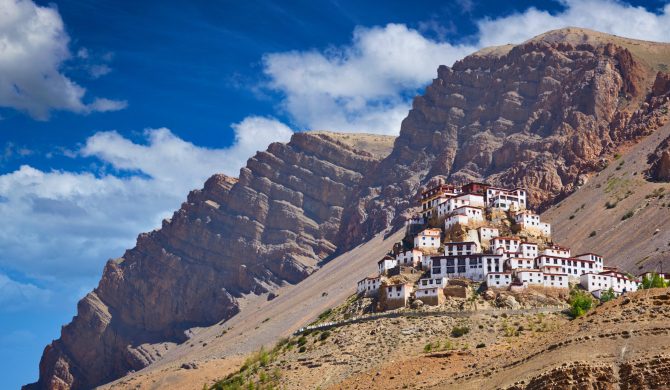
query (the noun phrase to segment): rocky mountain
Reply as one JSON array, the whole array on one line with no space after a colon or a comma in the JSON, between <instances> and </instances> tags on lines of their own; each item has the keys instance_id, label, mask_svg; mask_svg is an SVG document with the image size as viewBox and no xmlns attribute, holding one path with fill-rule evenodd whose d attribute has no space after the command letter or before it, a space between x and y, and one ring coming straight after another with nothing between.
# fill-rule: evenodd
<instances>
[{"instance_id":1,"label":"rocky mountain","mask_svg":"<svg viewBox=\"0 0 670 390\"><path fill-rule=\"evenodd\" d=\"M62 331L61 337L46 348L40 364L40 379L32 388L82 389L105 383L156 362L186 339L184 331L194 327L209 326L237 316L249 296L273 292L284 283L299 283L328 259L374 237L387 228L401 226L415 204L414 194L423 186L438 179L460 183L470 180L484 180L498 185L528 187L534 206L545 208L585 183L591 174L604 168L614 155L634 141L653 132L667 120L667 68L670 63L670 45L633 40L572 28L546 33L520 45L483 49L450 66L440 66L435 80L414 102L397 138L315 132L296 134L288 144L274 144L250 159L237 180L218 174L209 179L202 190L190 192L187 202L158 230L139 236L136 246L120 259L108 261L99 286L79 303L77 316ZM301 302L286 302L287 307Z\"/></svg>"},{"instance_id":2,"label":"rocky mountain","mask_svg":"<svg viewBox=\"0 0 670 390\"><path fill-rule=\"evenodd\" d=\"M222 175L213 175L200 190L192 191L181 208L157 230L139 235L136 247L126 252L122 258L107 262L99 286L79 302L77 315L62 330L61 337L46 347L40 365L40 379L31 388L67 389L84 389L105 383L146 366L162 356L167 346L187 340L183 332L190 327L211 325L235 315L240 309L240 298L246 294L267 292L286 282L295 283L303 279L314 270L318 262L334 252L342 212L350 195L357 187L366 172L371 171L390 150L393 137L310 132L295 134L288 144L276 143L249 159L238 180ZM160 342L160 348L152 346Z\"/></svg>"},{"instance_id":3,"label":"rocky mountain","mask_svg":"<svg viewBox=\"0 0 670 390\"><path fill-rule=\"evenodd\" d=\"M440 66L437 77L421 96L415 97L411 111L403 123L392 153L378 166L377 171L367 176L358 197L358 205L345 219L342 236L346 247L362 237L372 236L390 223L400 226L408 214L403 212L415 203L411 195L429 180L437 176L456 183L474 180L507 186L523 186L530 190L533 205L542 209L575 189L586 175L602 168L607 160L621 145L651 132L668 118L666 114L657 110L667 94L667 68L670 63L670 45L626 39L583 29L568 28L546 33L517 46L510 45L485 49L457 61L452 67Z\"/></svg>"}]
</instances>

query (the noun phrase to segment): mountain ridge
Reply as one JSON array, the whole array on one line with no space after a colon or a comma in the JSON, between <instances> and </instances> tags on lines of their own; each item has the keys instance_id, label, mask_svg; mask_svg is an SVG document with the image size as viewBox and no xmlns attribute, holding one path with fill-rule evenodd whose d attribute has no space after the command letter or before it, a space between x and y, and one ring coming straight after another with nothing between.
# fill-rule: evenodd
<instances>
[{"instance_id":1,"label":"mountain ridge","mask_svg":"<svg viewBox=\"0 0 670 390\"><path fill-rule=\"evenodd\" d=\"M502 53L468 56L451 67L439 66L437 77L415 101L396 138L325 133L296 133L288 144L275 143L250 158L237 179L214 174L201 190L192 191L180 210L158 230L138 236L138 246L126 252L122 259L108 261L99 286L78 304L78 315L63 329L61 338L46 347L40 366L40 380L29 388L77 389L100 385L161 360L164 355L189 338L185 333L194 327L209 326L234 317L249 295L268 297L286 283L300 283L327 260L377 236L401 228L415 204L413 196L423 186L441 179L459 183L480 179L499 185L528 187L534 206L546 207L580 187L590 175L602 169L622 146L649 134L666 121L667 90L653 91L655 80L665 77L648 60L660 56L670 64L670 53L653 45L648 59L612 42L601 44L529 41Z\"/></svg>"}]
</instances>

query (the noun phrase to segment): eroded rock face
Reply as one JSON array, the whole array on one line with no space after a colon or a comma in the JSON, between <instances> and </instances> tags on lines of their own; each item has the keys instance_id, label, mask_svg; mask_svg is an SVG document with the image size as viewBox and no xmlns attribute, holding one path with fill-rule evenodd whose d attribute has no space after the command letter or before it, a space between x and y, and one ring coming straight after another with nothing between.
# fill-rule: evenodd
<instances>
[{"instance_id":1,"label":"eroded rock face","mask_svg":"<svg viewBox=\"0 0 670 390\"><path fill-rule=\"evenodd\" d=\"M655 108L658 123L665 123L668 119L668 111L670 108L670 74L658 72L656 80L652 89L652 98L648 108ZM650 179L657 181L670 181L670 138L665 138L658 146L654 152L648 157L649 168L647 172Z\"/></svg>"},{"instance_id":2,"label":"eroded rock face","mask_svg":"<svg viewBox=\"0 0 670 390\"><path fill-rule=\"evenodd\" d=\"M160 350L150 346L157 343L185 341L184 330L194 326L206 326L231 317L239 311L238 299L242 294L267 292L283 282L296 283L314 271L318 262L333 253L345 202L356 189L365 172L373 170L381 158L390 151L392 137L355 136L319 133L294 134L289 144L276 143L252 157L241 171L239 180L222 175L213 175L200 190L192 191L181 208L157 230L139 235L136 247L126 252L122 258L108 261L98 287L79 302L77 316L62 331L61 337L46 348L40 364L40 379L32 388L65 389L83 389L102 384L144 367L160 357ZM377 154L358 149L355 141L362 137Z\"/></svg>"},{"instance_id":3,"label":"eroded rock face","mask_svg":"<svg viewBox=\"0 0 670 390\"><path fill-rule=\"evenodd\" d=\"M653 71L636 58L627 48L610 43L590 43L564 42L550 34L506 50L488 49L457 61L452 67L440 66L437 77L421 96L415 98L412 109L403 123L393 151L366 180L367 185L358 196L356 208L346 215L342 235L346 246L363 237L369 237L390 224L400 227L409 215L406 210L416 203L412 196L432 178L439 177L454 183L463 183L473 180L509 187L520 186L530 190L532 206L542 209L558 197L569 193L584 180L584 175L599 169L616 148L624 142L649 133L663 122L647 94L654 82ZM664 89L662 79L657 81L653 89Z\"/></svg>"}]
</instances>

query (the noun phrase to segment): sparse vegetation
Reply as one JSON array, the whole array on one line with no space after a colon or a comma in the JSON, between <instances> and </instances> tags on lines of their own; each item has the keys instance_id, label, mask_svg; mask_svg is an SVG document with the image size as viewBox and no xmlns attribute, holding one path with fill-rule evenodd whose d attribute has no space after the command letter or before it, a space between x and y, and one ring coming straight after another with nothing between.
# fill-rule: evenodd
<instances>
[{"instance_id":1,"label":"sparse vegetation","mask_svg":"<svg viewBox=\"0 0 670 390\"><path fill-rule=\"evenodd\" d=\"M468 334L470 330L469 327L465 326L454 326L451 332L451 336L457 338L462 336Z\"/></svg>"},{"instance_id":2,"label":"sparse vegetation","mask_svg":"<svg viewBox=\"0 0 670 390\"><path fill-rule=\"evenodd\" d=\"M600 299L601 303L604 303L614 299L616 297L614 292L612 288L607 289L609 290L604 291L601 295Z\"/></svg>"},{"instance_id":3,"label":"sparse vegetation","mask_svg":"<svg viewBox=\"0 0 670 390\"><path fill-rule=\"evenodd\" d=\"M605 208L608 209L612 209L616 207L618 203L617 201L609 200L608 200L605 205Z\"/></svg>"},{"instance_id":4,"label":"sparse vegetation","mask_svg":"<svg viewBox=\"0 0 670 390\"><path fill-rule=\"evenodd\" d=\"M592 231L589 235L589 238L595 237L597 233L596 231Z\"/></svg>"},{"instance_id":5,"label":"sparse vegetation","mask_svg":"<svg viewBox=\"0 0 670 390\"><path fill-rule=\"evenodd\" d=\"M319 335L319 339L320 341L324 341L331 335L330 331L326 331L328 330L325 331Z\"/></svg>"},{"instance_id":6,"label":"sparse vegetation","mask_svg":"<svg viewBox=\"0 0 670 390\"><path fill-rule=\"evenodd\" d=\"M656 198L661 199L665 196L664 195L665 188L661 187L660 187L645 196L645 199L651 199Z\"/></svg>"},{"instance_id":7,"label":"sparse vegetation","mask_svg":"<svg viewBox=\"0 0 670 390\"><path fill-rule=\"evenodd\" d=\"M630 218L634 215L634 211L633 210L629 210L623 215L621 219L622 221L626 220Z\"/></svg>"},{"instance_id":8,"label":"sparse vegetation","mask_svg":"<svg viewBox=\"0 0 670 390\"><path fill-rule=\"evenodd\" d=\"M484 343L478 343L476 346L476 348L485 348L486 346L486 344Z\"/></svg>"},{"instance_id":9,"label":"sparse vegetation","mask_svg":"<svg viewBox=\"0 0 670 390\"><path fill-rule=\"evenodd\" d=\"M573 318L577 318L583 315L591 309L593 305L593 299L589 293L578 289L571 290L571 296L569 302L571 307L570 309L570 313Z\"/></svg>"},{"instance_id":10,"label":"sparse vegetation","mask_svg":"<svg viewBox=\"0 0 670 390\"><path fill-rule=\"evenodd\" d=\"M519 335L519 333L518 328L512 325L511 325L505 321L502 325L503 334L507 337L514 337Z\"/></svg>"},{"instance_id":11,"label":"sparse vegetation","mask_svg":"<svg viewBox=\"0 0 670 390\"><path fill-rule=\"evenodd\" d=\"M669 287L670 284L665 281L661 276L656 273L652 273L651 277L644 276L640 287L644 289L655 288L662 288Z\"/></svg>"},{"instance_id":12,"label":"sparse vegetation","mask_svg":"<svg viewBox=\"0 0 670 390\"><path fill-rule=\"evenodd\" d=\"M282 350L293 343L290 339L283 338L269 351L262 348L258 351L250 355L245 361L238 372L229 375L225 378L218 381L210 387L204 384L203 389L214 390L224 390L259 389L272 389L276 388L281 377L281 371L277 368L269 372L268 367L277 357Z\"/></svg>"}]
</instances>

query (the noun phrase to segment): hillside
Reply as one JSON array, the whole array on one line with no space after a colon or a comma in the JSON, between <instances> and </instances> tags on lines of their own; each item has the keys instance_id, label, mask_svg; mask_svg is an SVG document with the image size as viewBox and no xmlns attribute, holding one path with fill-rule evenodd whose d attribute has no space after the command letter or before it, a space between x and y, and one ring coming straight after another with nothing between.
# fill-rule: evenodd
<instances>
[{"instance_id":1,"label":"hillside","mask_svg":"<svg viewBox=\"0 0 670 390\"><path fill-rule=\"evenodd\" d=\"M551 207L543 214L543 218L552 223L553 237L556 241L569 243L577 253L592 251L602 255L610 262L634 274L650 271L670 270L670 183L650 182L645 176L645 171L649 168L648 155L652 153L660 142L670 135L670 126L666 125L657 130L654 134L625 149L603 170L588 177L585 184L561 202Z\"/></svg>"},{"instance_id":2,"label":"hillside","mask_svg":"<svg viewBox=\"0 0 670 390\"><path fill-rule=\"evenodd\" d=\"M206 182L203 189L192 191L181 208L157 230L139 235L136 247L127 251L122 258L107 261L99 286L79 302L77 314L61 331L61 337L46 347L40 365L40 379L34 388L88 388L106 383L159 360L172 348L188 340L192 328L212 325L231 318L242 311L247 301L303 280L318 267L318 263L333 254L343 208L365 173L374 168L384 153L390 151L392 137L321 133L296 133L288 144L274 143L248 160L238 179L215 174ZM374 154L357 148L359 141L373 150Z\"/></svg>"},{"instance_id":3,"label":"hillside","mask_svg":"<svg viewBox=\"0 0 670 390\"><path fill-rule=\"evenodd\" d=\"M32 388L82 389L106 383L146 367L157 381L156 368L197 359L200 364L269 343L315 317L318 312L327 308L326 300L298 314L287 309L302 306L304 299L297 293L308 279L314 281L309 294L335 286L344 289L337 297L341 302L355 285L323 274L335 270L344 278L360 277L364 268L350 253L358 253L361 261L381 255L389 246L365 253L349 251L406 221L418 190L439 177L455 183L478 180L509 187L522 186L529 189L533 206L545 208L581 187L619 153L623 155L634 142L648 136L668 120L667 74L656 72L670 62L670 45L627 40L583 30L565 29L544 34L518 46L475 53L449 67L440 65L436 79L416 98L397 138L320 132L295 134L289 144L276 143L249 159L237 179L215 174L201 189L191 192L180 210L158 230L139 235L136 247L106 265L99 286L79 303L77 316L63 328L61 337L46 347L40 365L40 379ZM287 318L270 329L274 317L256 313L253 321L271 318L248 338L234 339L222 330L252 316L253 307L281 311ZM572 214L549 211L546 218L557 226L557 240L578 249L584 233L561 221ZM614 237L609 247L601 246L606 254L626 250ZM635 261L615 256L611 263L627 266ZM654 135L647 139L652 152L659 144ZM574 207L561 206L562 210L577 210L583 202ZM201 352L192 352L197 344L203 345ZM284 288L295 288L291 294L282 293ZM631 194L619 207L634 199ZM633 224L620 224L629 231Z\"/></svg>"},{"instance_id":4,"label":"hillside","mask_svg":"<svg viewBox=\"0 0 670 390\"><path fill-rule=\"evenodd\" d=\"M657 79L665 80L665 73L670 62L670 44L636 41L580 29L564 29L545 33L520 45L484 50L466 57L450 67L440 65L436 77L422 96L417 96L407 117L403 122L392 153L381 162L374 173L367 176L358 197L358 213L345 214L342 235L350 244L362 237L373 235L390 222L398 227L411 215L405 210L414 205L410 196L434 177L439 176L452 183L461 184L470 181L484 181L503 187L525 187L531 192L533 207L546 208L555 198L569 194L577 187L583 175L597 171L622 145L650 133L667 119L667 86L651 89Z\"/></svg>"},{"instance_id":5,"label":"hillside","mask_svg":"<svg viewBox=\"0 0 670 390\"><path fill-rule=\"evenodd\" d=\"M272 373L266 384L288 389L320 388L327 389L383 388L388 389L519 389L573 388L594 389L610 388L633 389L661 389L670 385L670 356L666 342L670 334L670 292L666 289L653 289L631 293L601 305L584 316L573 320L563 313L516 310L481 311L459 316L411 314L350 324L290 338L276 346L263 366L255 366L257 371ZM252 359L240 375L244 378L243 384L258 380ZM158 388L145 382L129 381L127 385L143 384L145 388ZM465 334L455 333L455 329L469 329ZM230 374L229 381L237 376Z\"/></svg>"}]
</instances>

